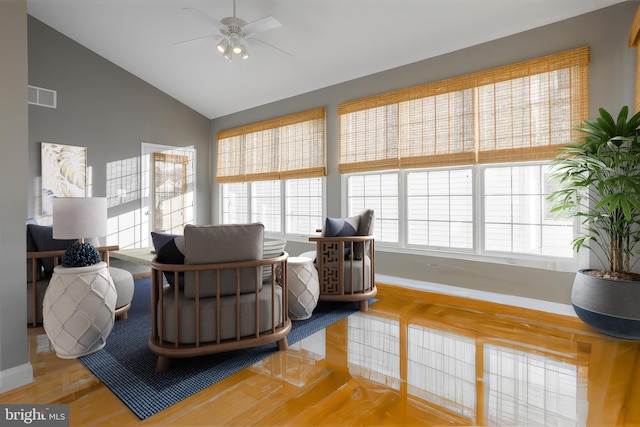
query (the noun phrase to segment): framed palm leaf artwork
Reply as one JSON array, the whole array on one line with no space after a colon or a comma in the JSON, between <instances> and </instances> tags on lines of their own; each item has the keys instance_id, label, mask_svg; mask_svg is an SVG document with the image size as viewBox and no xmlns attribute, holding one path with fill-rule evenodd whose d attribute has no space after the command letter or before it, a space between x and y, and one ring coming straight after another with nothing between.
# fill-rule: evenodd
<instances>
[{"instance_id":1,"label":"framed palm leaf artwork","mask_svg":"<svg viewBox=\"0 0 640 427\"><path fill-rule=\"evenodd\" d=\"M86 189L87 148L53 143L41 142L42 201L42 215L52 215L52 200L56 197L86 197Z\"/></svg>"}]
</instances>

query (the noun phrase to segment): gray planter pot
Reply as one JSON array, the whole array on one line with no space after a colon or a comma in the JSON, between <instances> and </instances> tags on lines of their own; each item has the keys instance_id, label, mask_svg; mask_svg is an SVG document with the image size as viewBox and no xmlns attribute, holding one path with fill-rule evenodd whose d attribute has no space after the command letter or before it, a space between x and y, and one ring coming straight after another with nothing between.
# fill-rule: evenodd
<instances>
[{"instance_id":1,"label":"gray planter pot","mask_svg":"<svg viewBox=\"0 0 640 427\"><path fill-rule=\"evenodd\" d=\"M617 280L596 277L586 274L586 270L579 270L576 275L572 288L571 299L574 310L580 319L593 328L604 334L618 338L636 340L640 339L640 282Z\"/></svg>"}]
</instances>

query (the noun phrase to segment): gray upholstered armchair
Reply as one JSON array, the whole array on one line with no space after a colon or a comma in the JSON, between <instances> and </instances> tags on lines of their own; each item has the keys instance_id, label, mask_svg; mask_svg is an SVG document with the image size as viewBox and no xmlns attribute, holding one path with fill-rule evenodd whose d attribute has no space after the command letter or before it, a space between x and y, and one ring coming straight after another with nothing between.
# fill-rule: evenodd
<instances>
[{"instance_id":1,"label":"gray upholstered armchair","mask_svg":"<svg viewBox=\"0 0 640 427\"><path fill-rule=\"evenodd\" d=\"M152 308L152 331L148 346L158 356L156 371L168 370L170 358L189 357L256 346L276 341L280 350L287 348L287 335L292 327L287 308L287 274L276 274L280 271L286 271L288 255L284 252L276 257L263 259L264 226L260 224L234 225L184 226L184 264L165 264L158 262L159 255L152 263ZM272 273L263 275L263 268Z\"/></svg>"},{"instance_id":2,"label":"gray upholstered armchair","mask_svg":"<svg viewBox=\"0 0 640 427\"><path fill-rule=\"evenodd\" d=\"M316 242L316 251L306 252L300 256L315 258L318 272L320 288L319 300L348 301L360 301L360 310L364 311L368 310L368 300L376 295L377 291L375 280L375 239L373 235L374 211L368 209L355 216L347 218L327 218L321 235L309 237L310 242Z\"/></svg>"}]
</instances>

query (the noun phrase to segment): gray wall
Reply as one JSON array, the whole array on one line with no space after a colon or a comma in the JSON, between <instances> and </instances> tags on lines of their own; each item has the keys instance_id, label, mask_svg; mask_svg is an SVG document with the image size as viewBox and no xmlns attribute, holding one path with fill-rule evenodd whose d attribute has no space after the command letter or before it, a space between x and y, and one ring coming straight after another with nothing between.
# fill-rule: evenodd
<instances>
[{"instance_id":1,"label":"gray wall","mask_svg":"<svg viewBox=\"0 0 640 427\"><path fill-rule=\"evenodd\" d=\"M88 166L92 168L93 196L106 196L106 165L110 162L141 157L141 142L175 146L195 146L197 153L196 199L197 203L196 222L210 223L211 192L208 184L210 120L34 18L29 16L28 23L29 45L29 84L57 91L58 101L57 109L29 105L29 191L28 212L30 217L36 217L41 213L40 190L40 141L87 147ZM109 218L140 208L140 200L136 200L109 209Z\"/></svg>"},{"instance_id":2,"label":"gray wall","mask_svg":"<svg viewBox=\"0 0 640 427\"><path fill-rule=\"evenodd\" d=\"M0 159L0 169L2 176L2 202L0 206L0 240L2 247L0 262L0 392L32 381L32 370L29 364L26 325L26 284L25 256L26 246L24 229L27 200L27 154L28 120L26 101L27 69L27 39L26 0L0 1L0 102L0 145L2 152Z\"/></svg>"},{"instance_id":3,"label":"gray wall","mask_svg":"<svg viewBox=\"0 0 640 427\"><path fill-rule=\"evenodd\" d=\"M208 182L209 170L210 120L33 18L26 15L26 0L0 0L0 135L3 152L0 158L0 169L3 179L3 202L0 208L0 236L2 247L0 283L0 392L32 380L32 372L28 357L26 309L25 265L26 239L25 220L40 214L40 142L44 141L88 147L88 165L92 170L94 196L106 196L106 166L109 162L140 157L142 142L178 146L195 146L197 153L196 197L197 203L196 222L210 223L211 190ZM58 109L27 105L27 84L56 90L58 94ZM139 201L109 209L109 218L140 208Z\"/></svg>"},{"instance_id":4,"label":"gray wall","mask_svg":"<svg viewBox=\"0 0 640 427\"><path fill-rule=\"evenodd\" d=\"M213 120L212 135L220 130L320 106L327 107L327 157L328 165L327 188L327 216L341 216L342 210L341 178L337 172L338 146L337 107L339 103L375 94L492 68L579 47L589 44L591 57L590 74L590 117L596 116L598 106L617 111L623 104L633 107L634 97L635 50L626 48L631 23L638 3L627 2L589 14L448 54L287 99ZM560 302L569 303L573 273L484 262L458 260L444 257L423 256L386 252L377 245L376 273L387 275ZM289 242L287 249L292 255L314 248L308 244ZM218 207L215 203L213 217L218 222ZM215 165L216 153L214 147L211 154ZM214 203L218 201L217 187L214 194Z\"/></svg>"}]
</instances>

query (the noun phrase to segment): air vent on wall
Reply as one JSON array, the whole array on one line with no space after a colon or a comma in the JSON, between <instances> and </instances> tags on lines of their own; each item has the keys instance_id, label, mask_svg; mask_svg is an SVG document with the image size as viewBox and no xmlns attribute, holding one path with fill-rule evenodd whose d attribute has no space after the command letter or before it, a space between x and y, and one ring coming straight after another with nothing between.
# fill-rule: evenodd
<instances>
[{"instance_id":1,"label":"air vent on wall","mask_svg":"<svg viewBox=\"0 0 640 427\"><path fill-rule=\"evenodd\" d=\"M57 92L53 90L28 85L28 104L31 104L51 108L57 108Z\"/></svg>"}]
</instances>

